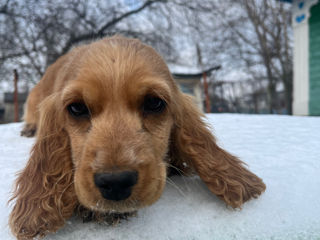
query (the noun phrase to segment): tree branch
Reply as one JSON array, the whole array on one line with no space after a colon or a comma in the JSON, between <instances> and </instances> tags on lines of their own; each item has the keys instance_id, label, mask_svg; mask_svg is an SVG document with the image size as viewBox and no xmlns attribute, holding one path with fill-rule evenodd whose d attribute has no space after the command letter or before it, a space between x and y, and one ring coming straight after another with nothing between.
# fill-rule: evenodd
<instances>
[{"instance_id":1,"label":"tree branch","mask_svg":"<svg viewBox=\"0 0 320 240\"><path fill-rule=\"evenodd\" d=\"M105 35L104 31L113 26L124 19L139 12L152 5L153 3L158 2L166 2L166 0L148 0L140 7L134 10L125 13L120 16L113 19L102 26L98 31L92 32L77 36L72 36L68 41L63 49L61 54L63 54L67 52L72 46L73 45L82 41L88 40L90 39L102 37Z\"/></svg>"},{"instance_id":2,"label":"tree branch","mask_svg":"<svg viewBox=\"0 0 320 240\"><path fill-rule=\"evenodd\" d=\"M21 51L23 52L19 52L5 55L0 57L0 61L4 61L8 59L19 57L24 56L27 54L29 54L29 52L25 51Z\"/></svg>"}]
</instances>

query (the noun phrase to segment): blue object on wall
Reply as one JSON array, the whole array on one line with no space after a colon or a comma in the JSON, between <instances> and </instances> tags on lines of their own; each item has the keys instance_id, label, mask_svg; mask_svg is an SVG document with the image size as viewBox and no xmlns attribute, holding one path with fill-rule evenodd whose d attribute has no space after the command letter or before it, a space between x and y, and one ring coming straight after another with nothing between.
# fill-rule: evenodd
<instances>
[{"instance_id":1,"label":"blue object on wall","mask_svg":"<svg viewBox=\"0 0 320 240\"><path fill-rule=\"evenodd\" d=\"M304 2L302 1L303 2L299 2L298 6L300 10L301 9L304 7Z\"/></svg>"},{"instance_id":2,"label":"blue object on wall","mask_svg":"<svg viewBox=\"0 0 320 240\"><path fill-rule=\"evenodd\" d=\"M301 14L303 15L300 15L296 17L296 21L297 23L301 23L305 18L305 14Z\"/></svg>"}]
</instances>

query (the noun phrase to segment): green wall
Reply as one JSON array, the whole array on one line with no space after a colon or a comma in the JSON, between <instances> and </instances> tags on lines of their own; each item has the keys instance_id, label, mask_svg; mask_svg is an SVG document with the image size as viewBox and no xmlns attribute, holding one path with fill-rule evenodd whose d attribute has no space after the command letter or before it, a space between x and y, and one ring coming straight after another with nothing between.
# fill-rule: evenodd
<instances>
[{"instance_id":1,"label":"green wall","mask_svg":"<svg viewBox=\"0 0 320 240\"><path fill-rule=\"evenodd\" d=\"M317 5L313 6L310 11L311 15L309 19L309 91L309 115L320 115L320 2L318 2Z\"/></svg>"}]
</instances>

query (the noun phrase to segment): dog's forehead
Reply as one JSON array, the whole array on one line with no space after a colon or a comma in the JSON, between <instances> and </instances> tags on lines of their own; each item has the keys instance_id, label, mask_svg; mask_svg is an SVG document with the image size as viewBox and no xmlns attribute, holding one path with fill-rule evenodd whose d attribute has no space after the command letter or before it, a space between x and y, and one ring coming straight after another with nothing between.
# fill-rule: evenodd
<instances>
[{"instance_id":1,"label":"dog's forehead","mask_svg":"<svg viewBox=\"0 0 320 240\"><path fill-rule=\"evenodd\" d=\"M143 77L155 75L163 77L164 80L170 80L168 68L165 63L155 50L148 46L143 44L139 41L126 39L109 39L104 41L100 41L89 45L85 53L85 57L82 58L82 70L95 77L107 84L114 83L122 83L125 81L138 81Z\"/></svg>"},{"instance_id":2,"label":"dog's forehead","mask_svg":"<svg viewBox=\"0 0 320 240\"><path fill-rule=\"evenodd\" d=\"M112 39L104 40L95 43L88 46L82 59L77 80L83 83L83 85L88 85L103 90L109 94L119 94L120 92L126 94L131 91L141 91L145 88L171 88L170 85L174 85L167 66L160 56L150 47L141 43L140 41L120 38L121 39Z\"/></svg>"}]
</instances>

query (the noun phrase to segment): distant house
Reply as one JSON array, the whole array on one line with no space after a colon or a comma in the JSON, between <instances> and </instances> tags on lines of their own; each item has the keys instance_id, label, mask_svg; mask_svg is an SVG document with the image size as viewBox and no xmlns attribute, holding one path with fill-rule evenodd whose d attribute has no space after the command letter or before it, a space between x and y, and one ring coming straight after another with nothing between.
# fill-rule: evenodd
<instances>
[{"instance_id":1,"label":"distant house","mask_svg":"<svg viewBox=\"0 0 320 240\"><path fill-rule=\"evenodd\" d=\"M294 34L294 90L293 95L294 99L293 104L293 115L320 115L320 0L281 0L283 1L292 3L292 19Z\"/></svg>"},{"instance_id":2,"label":"distant house","mask_svg":"<svg viewBox=\"0 0 320 240\"><path fill-rule=\"evenodd\" d=\"M210 76L212 72L217 70L220 69L220 66L216 66L208 69L202 72L200 69L177 65L169 64L169 68L175 80L182 91L183 92L190 95L194 97L194 100L199 109L202 111L204 110L203 101L204 100L203 91L201 83L201 80L203 76L203 72L205 72L207 76Z\"/></svg>"},{"instance_id":3,"label":"distant house","mask_svg":"<svg viewBox=\"0 0 320 240\"><path fill-rule=\"evenodd\" d=\"M10 92L6 92L5 94L4 92L4 114L2 122L13 122L14 120L14 93ZM25 93L20 93L18 94L19 112L19 119L21 119L23 115L23 106L27 98L28 94L27 92L23 92Z\"/></svg>"}]
</instances>

